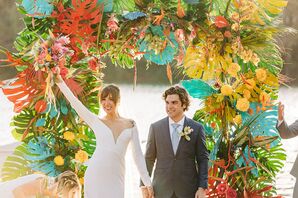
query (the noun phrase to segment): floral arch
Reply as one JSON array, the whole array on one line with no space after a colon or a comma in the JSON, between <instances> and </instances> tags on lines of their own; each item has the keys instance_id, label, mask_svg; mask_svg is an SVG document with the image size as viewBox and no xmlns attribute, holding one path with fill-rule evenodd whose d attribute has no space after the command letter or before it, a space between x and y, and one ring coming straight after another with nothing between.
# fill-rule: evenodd
<instances>
[{"instance_id":1,"label":"floral arch","mask_svg":"<svg viewBox=\"0 0 298 198\"><path fill-rule=\"evenodd\" d=\"M280 22L280 16L288 1L281 0L173 0L166 1L156 0L37 0L16 0L18 10L24 17L25 28L19 33L14 43L17 53L12 53L1 47L1 52L6 54L5 64L16 68L18 72L15 78L1 83L1 88L9 100L14 103L15 115L11 123L15 139L23 142L7 160L4 165L2 179L9 180L36 171L55 176L70 166L82 179L86 168L82 164L94 151L95 143L92 131L81 121L53 83L58 66L61 74L71 89L91 111L98 114L99 106L97 97L102 80L102 69L105 65L101 58L109 57L113 63L125 68L134 68L137 73L136 62L143 57L148 61L160 65L160 69L166 69L169 81L172 82L172 67L179 67L191 80L180 82L189 92L191 96L202 100L202 108L197 111L194 118L204 124L210 152L209 187L209 197L226 197L230 195L242 197L265 196L275 196L274 178L282 167L285 157L275 126L277 115L277 109L274 102L277 98L279 84L284 82L285 78L280 73L283 63L275 38L282 33L288 31Z\"/></svg>"}]
</instances>

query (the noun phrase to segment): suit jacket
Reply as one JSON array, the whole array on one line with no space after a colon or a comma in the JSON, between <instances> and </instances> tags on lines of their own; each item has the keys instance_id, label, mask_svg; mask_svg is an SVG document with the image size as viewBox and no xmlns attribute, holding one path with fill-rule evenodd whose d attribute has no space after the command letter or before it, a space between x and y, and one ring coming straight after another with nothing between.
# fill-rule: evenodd
<instances>
[{"instance_id":1,"label":"suit jacket","mask_svg":"<svg viewBox=\"0 0 298 198\"><path fill-rule=\"evenodd\" d=\"M148 171L151 176L155 162L156 162L152 184L154 189L155 197L158 198L166 198L170 197L175 193L178 198L194 198L196 192L198 187L207 188L208 184L208 160L209 153L206 147L204 131L202 125L186 117L185 118L183 129L188 126L194 130L190 135L190 141L188 141L182 136L179 143L176 154L174 154L171 141L169 127L169 118L167 117L152 124L150 128L145 156Z\"/></svg>"},{"instance_id":2,"label":"suit jacket","mask_svg":"<svg viewBox=\"0 0 298 198\"><path fill-rule=\"evenodd\" d=\"M277 128L279 132L281 137L285 139L288 139L293 137L298 136L298 121L297 119L294 123L289 126L288 126L286 122L284 121L278 126L277 127ZM291 173L294 177L298 178L298 154L297 156L292 169L291 172Z\"/></svg>"}]
</instances>

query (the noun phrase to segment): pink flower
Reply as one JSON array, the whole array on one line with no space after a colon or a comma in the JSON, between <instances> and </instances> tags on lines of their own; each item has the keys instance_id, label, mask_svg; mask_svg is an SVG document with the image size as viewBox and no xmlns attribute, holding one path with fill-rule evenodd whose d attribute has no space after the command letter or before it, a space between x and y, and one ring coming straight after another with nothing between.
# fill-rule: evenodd
<instances>
[{"instance_id":1,"label":"pink flower","mask_svg":"<svg viewBox=\"0 0 298 198\"><path fill-rule=\"evenodd\" d=\"M61 44L62 45L66 45L70 43L70 39L68 37L64 36L63 36L59 38L56 42Z\"/></svg>"},{"instance_id":2,"label":"pink flower","mask_svg":"<svg viewBox=\"0 0 298 198\"><path fill-rule=\"evenodd\" d=\"M181 42L185 40L184 32L183 29L177 29L175 32L175 37L179 43L180 42Z\"/></svg>"},{"instance_id":3,"label":"pink flower","mask_svg":"<svg viewBox=\"0 0 298 198\"><path fill-rule=\"evenodd\" d=\"M109 31L114 32L117 30L118 30L119 26L118 27L118 22L117 18L113 15L111 15L111 16L107 22L107 24Z\"/></svg>"},{"instance_id":4,"label":"pink flower","mask_svg":"<svg viewBox=\"0 0 298 198\"><path fill-rule=\"evenodd\" d=\"M227 191L227 198L237 198L237 193L234 189L229 187Z\"/></svg>"},{"instance_id":5,"label":"pink flower","mask_svg":"<svg viewBox=\"0 0 298 198\"><path fill-rule=\"evenodd\" d=\"M224 195L226 193L227 187L228 187L226 183L222 183L218 185L217 185L216 189L218 194L220 195Z\"/></svg>"}]
</instances>

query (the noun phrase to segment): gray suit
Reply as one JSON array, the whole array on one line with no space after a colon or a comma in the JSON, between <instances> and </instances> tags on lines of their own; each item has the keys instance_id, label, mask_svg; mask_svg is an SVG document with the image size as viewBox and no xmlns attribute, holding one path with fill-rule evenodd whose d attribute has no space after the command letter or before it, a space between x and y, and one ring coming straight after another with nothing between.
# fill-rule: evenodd
<instances>
[{"instance_id":1,"label":"gray suit","mask_svg":"<svg viewBox=\"0 0 298 198\"><path fill-rule=\"evenodd\" d=\"M183 129L186 126L192 127L193 131L190 135L191 140L187 141L184 137L181 137L175 156L172 146L169 129L169 119L167 117L152 124L150 128L145 156L147 166L150 176L152 173L152 169L156 160L156 164L154 172L153 182L152 182L156 198L170 198L174 194L179 198L194 198L196 192L198 187L207 188L208 184L208 158L209 154L206 147L204 131L202 125L188 118L185 118Z\"/></svg>"},{"instance_id":2,"label":"gray suit","mask_svg":"<svg viewBox=\"0 0 298 198\"><path fill-rule=\"evenodd\" d=\"M298 121L297 119L294 123L289 126L288 126L286 122L284 121L279 125L281 126L277 126L277 128L279 132L281 137L285 139L288 139L293 137L298 136ZM298 156L297 156L292 169L291 172L291 173L295 178L296 176L296 183L294 189L293 197L296 198L298 198L298 181L297 183L298 175Z\"/></svg>"}]
</instances>

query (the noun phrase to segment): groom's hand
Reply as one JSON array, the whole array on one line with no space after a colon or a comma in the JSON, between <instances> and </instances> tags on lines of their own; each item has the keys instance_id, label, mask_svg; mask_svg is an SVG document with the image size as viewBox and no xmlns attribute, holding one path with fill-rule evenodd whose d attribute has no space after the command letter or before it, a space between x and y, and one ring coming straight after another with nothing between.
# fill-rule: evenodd
<instances>
[{"instance_id":1,"label":"groom's hand","mask_svg":"<svg viewBox=\"0 0 298 198\"><path fill-rule=\"evenodd\" d=\"M149 196L148 194L149 198L154 198L154 194L153 187L152 186L148 186L147 188L148 192Z\"/></svg>"},{"instance_id":2,"label":"groom's hand","mask_svg":"<svg viewBox=\"0 0 298 198\"><path fill-rule=\"evenodd\" d=\"M195 198L206 198L206 190L202 188L199 188L196 193L195 196Z\"/></svg>"},{"instance_id":3,"label":"groom's hand","mask_svg":"<svg viewBox=\"0 0 298 198\"><path fill-rule=\"evenodd\" d=\"M149 195L148 188L144 186L142 186L141 189L142 197L145 198L149 198Z\"/></svg>"}]
</instances>

